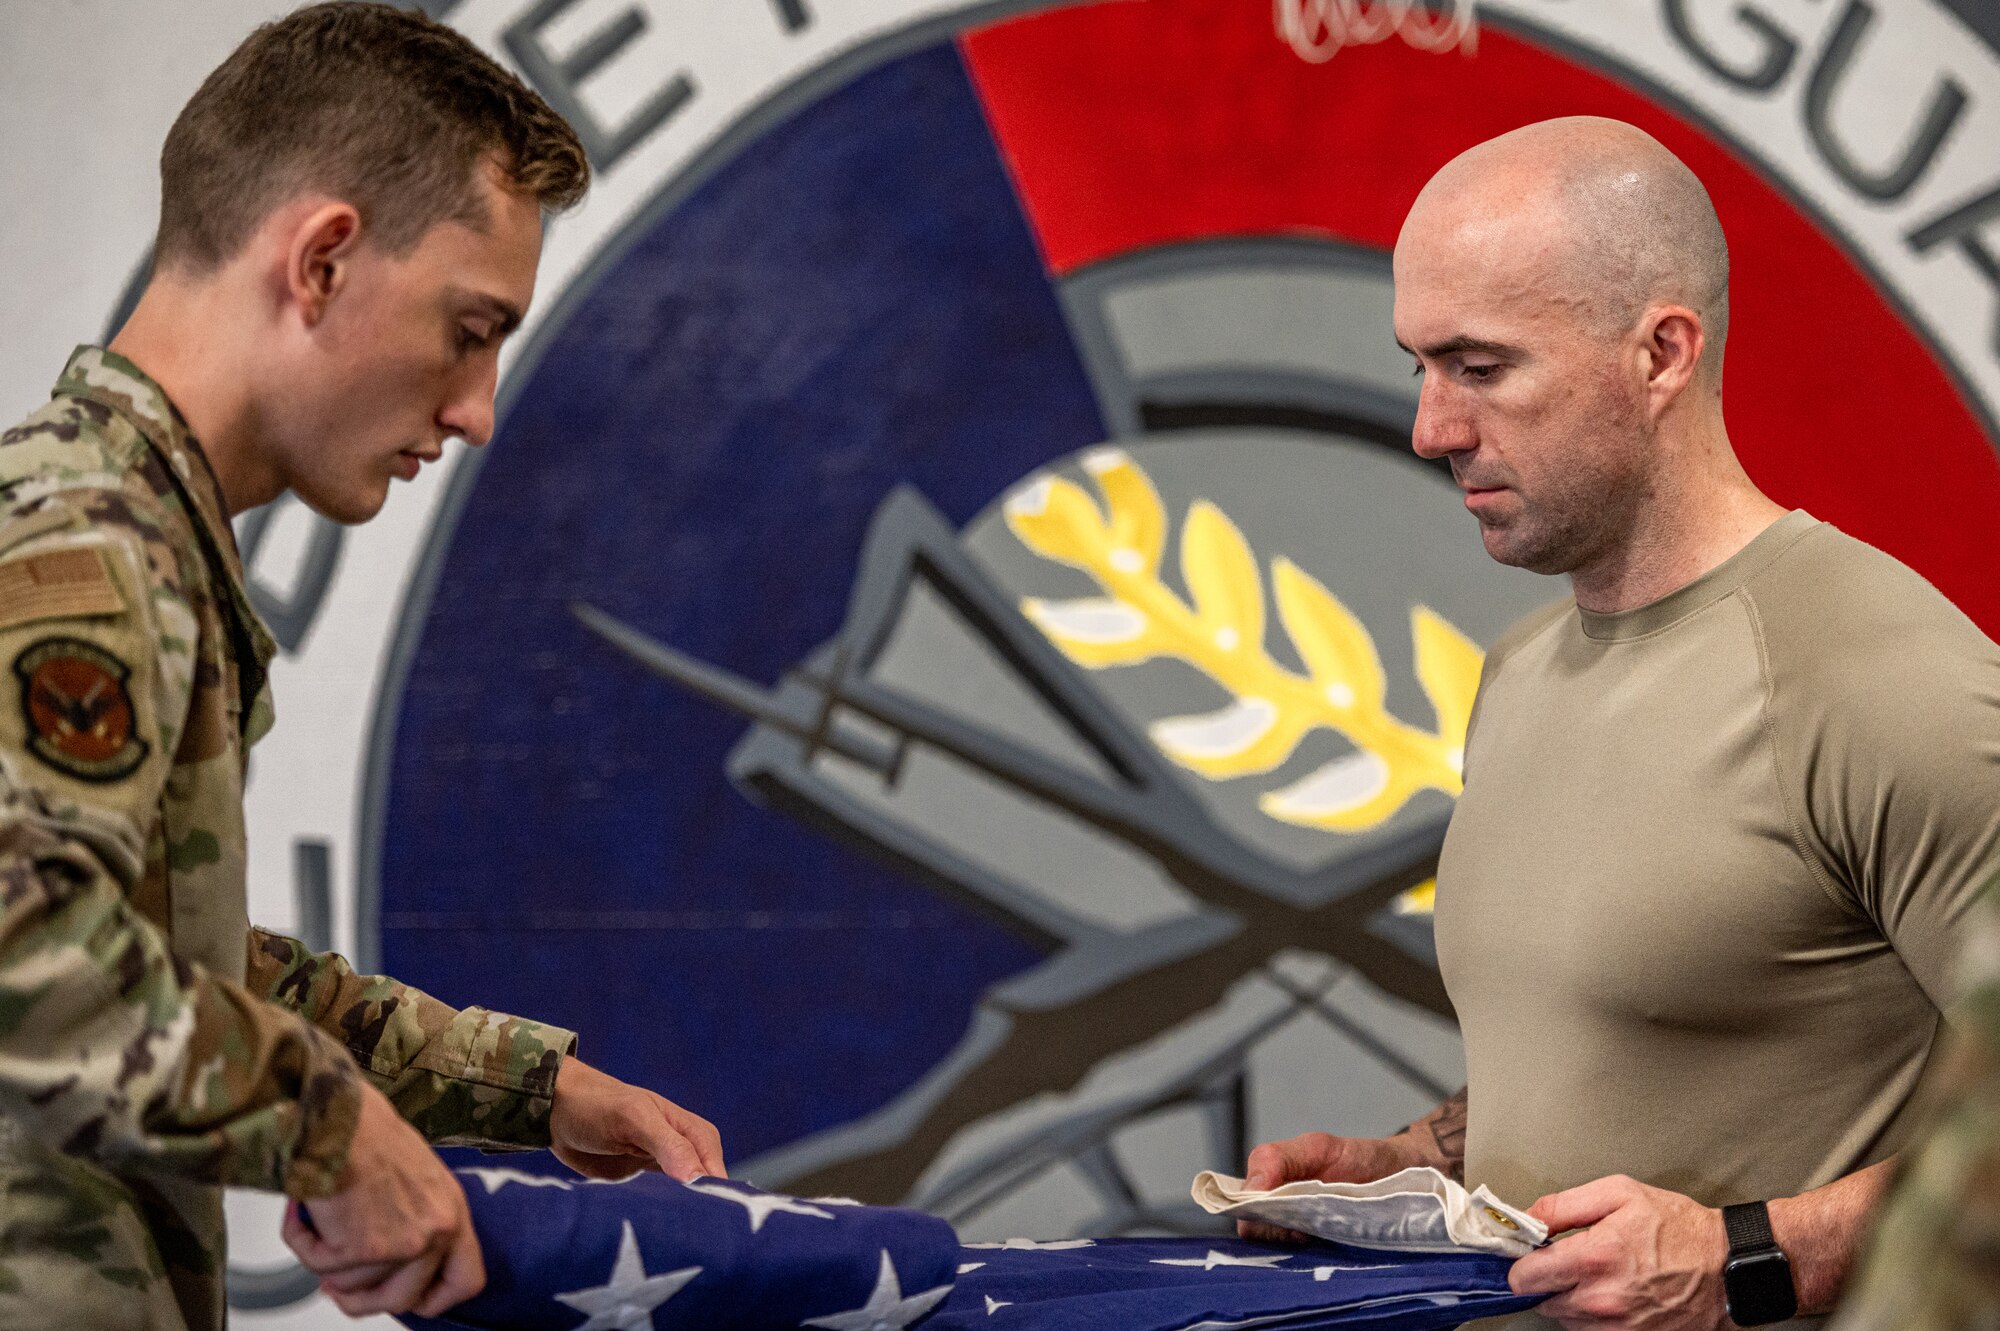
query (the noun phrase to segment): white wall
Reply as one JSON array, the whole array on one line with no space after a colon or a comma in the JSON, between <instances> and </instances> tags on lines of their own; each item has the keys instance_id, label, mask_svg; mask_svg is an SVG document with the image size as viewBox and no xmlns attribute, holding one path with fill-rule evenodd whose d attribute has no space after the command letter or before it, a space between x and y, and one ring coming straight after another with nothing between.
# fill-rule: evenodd
<instances>
[{"instance_id":1,"label":"white wall","mask_svg":"<svg viewBox=\"0 0 2000 1331\"><path fill-rule=\"evenodd\" d=\"M279 0L5 0L0 5L0 82L5 130L0 135L0 197L7 201L0 229L0 420L16 421L41 403L73 344L97 340L151 241L158 207L157 153L172 119L203 78L253 26L290 8Z\"/></svg>"}]
</instances>

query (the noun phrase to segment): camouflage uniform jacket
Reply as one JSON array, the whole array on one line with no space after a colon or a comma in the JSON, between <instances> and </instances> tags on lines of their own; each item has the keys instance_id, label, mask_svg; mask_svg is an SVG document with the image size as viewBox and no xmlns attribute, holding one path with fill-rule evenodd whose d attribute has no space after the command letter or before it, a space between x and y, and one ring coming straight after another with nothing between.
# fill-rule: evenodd
<instances>
[{"instance_id":1,"label":"camouflage uniform jacket","mask_svg":"<svg viewBox=\"0 0 2000 1331\"><path fill-rule=\"evenodd\" d=\"M1840 1331L1987 1331L2000 1326L2000 872L1968 921L1970 932L1961 963L1961 1004L1954 1010L1951 1042L1939 1078L1925 1091L1933 1106L1929 1136L1905 1154L1899 1180L1880 1216L1865 1263L1834 1325Z\"/></svg>"},{"instance_id":2,"label":"camouflage uniform jacket","mask_svg":"<svg viewBox=\"0 0 2000 1331\"><path fill-rule=\"evenodd\" d=\"M575 1040L569 1032L473 1008L459 1012L393 980L355 975L342 959L248 927L242 797L248 747L271 726L266 670L275 646L250 606L218 483L198 444L162 390L128 361L97 348L74 354L46 408L0 438L0 662L16 687L0 692L0 1325L215 1329L224 1322L222 1184L280 1190L300 1199L329 1195L343 1171L365 1074L433 1141L499 1146L545 1146L555 1071Z\"/></svg>"}]
</instances>

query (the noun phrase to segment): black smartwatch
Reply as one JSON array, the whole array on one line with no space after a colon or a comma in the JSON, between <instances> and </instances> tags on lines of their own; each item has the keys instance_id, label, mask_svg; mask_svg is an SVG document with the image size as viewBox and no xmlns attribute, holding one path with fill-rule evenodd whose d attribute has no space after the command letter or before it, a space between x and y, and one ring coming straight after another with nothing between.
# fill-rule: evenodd
<instances>
[{"instance_id":1,"label":"black smartwatch","mask_svg":"<svg viewBox=\"0 0 2000 1331\"><path fill-rule=\"evenodd\" d=\"M1796 1315L1797 1299L1789 1260L1775 1242L1764 1201L1722 1207L1729 1248L1723 1276L1728 1315L1740 1328L1784 1321Z\"/></svg>"}]
</instances>

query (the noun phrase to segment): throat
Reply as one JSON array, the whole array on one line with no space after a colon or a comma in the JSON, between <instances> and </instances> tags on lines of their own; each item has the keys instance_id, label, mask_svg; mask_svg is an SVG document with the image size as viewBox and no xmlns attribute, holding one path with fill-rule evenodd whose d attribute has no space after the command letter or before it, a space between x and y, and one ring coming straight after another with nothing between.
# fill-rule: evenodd
<instances>
[{"instance_id":1,"label":"throat","mask_svg":"<svg viewBox=\"0 0 2000 1331\"><path fill-rule=\"evenodd\" d=\"M1647 523L1605 556L1570 573L1576 603L1581 609L1602 614L1615 614L1648 605L1691 584L1731 560L1785 514L1786 510L1753 490L1752 502L1739 504L1696 521L1670 524Z\"/></svg>"}]
</instances>

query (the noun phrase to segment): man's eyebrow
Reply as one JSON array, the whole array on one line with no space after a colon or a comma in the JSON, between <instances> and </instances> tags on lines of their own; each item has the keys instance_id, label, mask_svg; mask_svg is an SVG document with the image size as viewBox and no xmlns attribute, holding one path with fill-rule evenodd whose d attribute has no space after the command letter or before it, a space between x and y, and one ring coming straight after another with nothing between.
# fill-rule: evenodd
<instances>
[{"instance_id":1,"label":"man's eyebrow","mask_svg":"<svg viewBox=\"0 0 2000 1331\"><path fill-rule=\"evenodd\" d=\"M1511 345L1495 341L1460 335L1423 347L1420 351L1414 350L1398 338L1397 345L1407 353L1433 359L1466 352L1480 352L1499 355L1513 355L1520 349Z\"/></svg>"},{"instance_id":2,"label":"man's eyebrow","mask_svg":"<svg viewBox=\"0 0 2000 1331\"><path fill-rule=\"evenodd\" d=\"M463 304L478 307L498 321L497 336L503 338L519 327L523 317L522 312L510 303L492 295L463 288L453 287L450 291L455 300Z\"/></svg>"}]
</instances>

